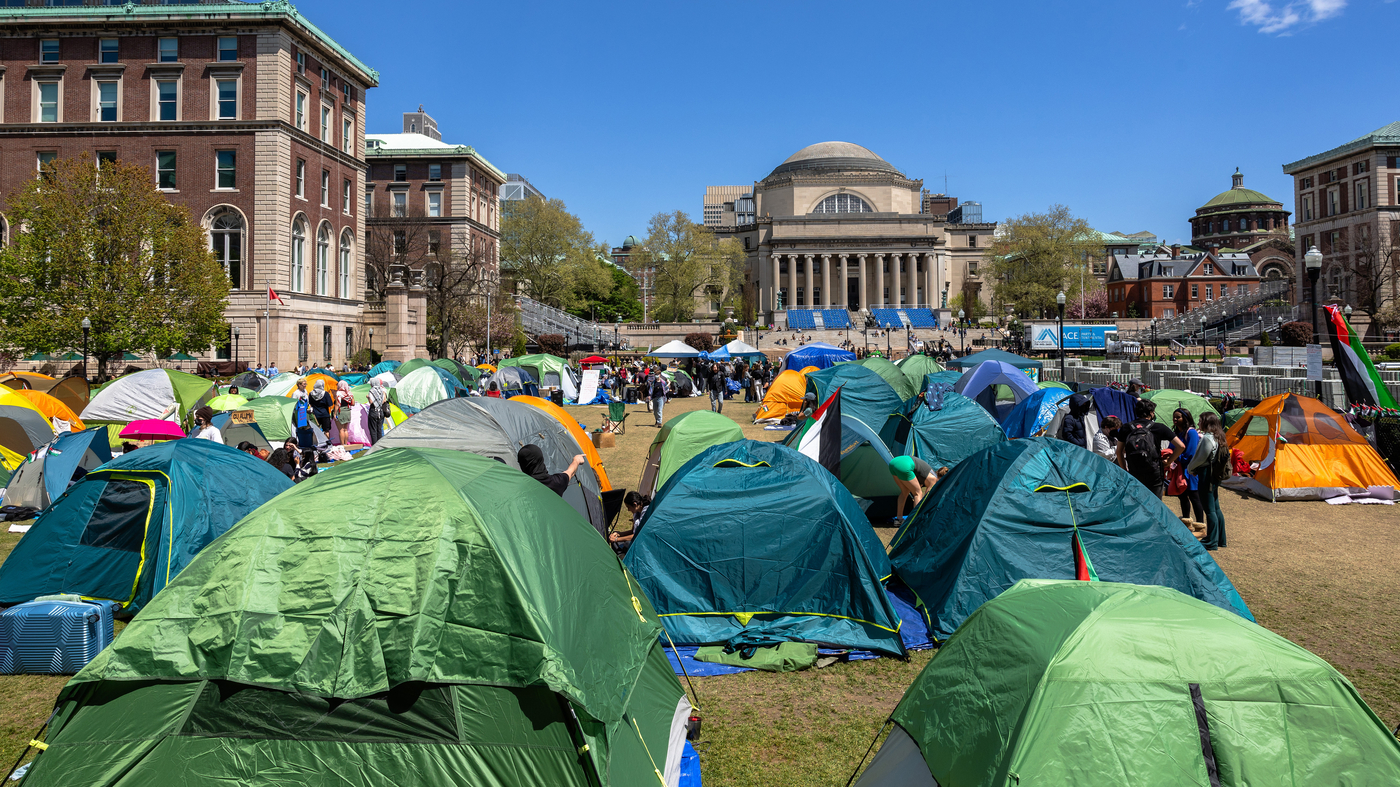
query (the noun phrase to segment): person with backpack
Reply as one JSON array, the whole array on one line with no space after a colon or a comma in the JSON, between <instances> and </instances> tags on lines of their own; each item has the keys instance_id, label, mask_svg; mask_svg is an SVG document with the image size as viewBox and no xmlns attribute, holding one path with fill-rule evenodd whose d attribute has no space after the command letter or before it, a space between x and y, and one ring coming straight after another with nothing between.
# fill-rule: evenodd
<instances>
[{"instance_id":1,"label":"person with backpack","mask_svg":"<svg viewBox=\"0 0 1400 787\"><path fill-rule=\"evenodd\" d=\"M1184 445L1184 449L1178 452L1170 466L1169 492L1175 494L1180 502L1183 523L1195 531L1204 531L1206 526L1203 508L1199 494L1199 477L1188 469L1189 464L1200 451L1200 433L1195 427L1195 418L1186 408L1177 408L1173 413L1174 432Z\"/></svg>"},{"instance_id":2,"label":"person with backpack","mask_svg":"<svg viewBox=\"0 0 1400 787\"><path fill-rule=\"evenodd\" d=\"M1164 497L1165 487L1160 446L1163 441L1171 444L1174 453L1179 453L1185 446L1166 425L1154 421L1155 403L1144 399L1137 402L1136 407L1137 419L1115 431L1112 436L1118 439L1117 463L1160 499Z\"/></svg>"},{"instance_id":3,"label":"person with backpack","mask_svg":"<svg viewBox=\"0 0 1400 787\"><path fill-rule=\"evenodd\" d=\"M664 419L663 412L668 393L667 379L658 372L652 374L649 379L648 391L648 397L655 420L655 425L658 429L663 426Z\"/></svg>"},{"instance_id":4,"label":"person with backpack","mask_svg":"<svg viewBox=\"0 0 1400 787\"><path fill-rule=\"evenodd\" d=\"M1206 531L1203 544L1209 552L1226 546L1225 525L1218 498L1220 484L1233 476L1231 452L1219 416L1214 413L1205 413L1201 417L1198 427L1200 441L1195 455L1186 468L1199 476L1199 493L1204 512Z\"/></svg>"}]
</instances>

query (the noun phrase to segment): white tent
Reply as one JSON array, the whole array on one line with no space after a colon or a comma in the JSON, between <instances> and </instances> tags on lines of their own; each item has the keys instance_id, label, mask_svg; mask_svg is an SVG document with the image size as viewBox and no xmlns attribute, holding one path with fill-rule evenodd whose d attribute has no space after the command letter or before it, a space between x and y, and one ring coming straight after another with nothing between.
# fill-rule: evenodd
<instances>
[{"instance_id":1,"label":"white tent","mask_svg":"<svg viewBox=\"0 0 1400 787\"><path fill-rule=\"evenodd\" d=\"M758 356L762 356L765 354L754 347L736 339L725 345L723 349L727 351L731 357Z\"/></svg>"},{"instance_id":2,"label":"white tent","mask_svg":"<svg viewBox=\"0 0 1400 787\"><path fill-rule=\"evenodd\" d=\"M648 356L660 358L695 358L700 356L700 352L686 344L680 340L674 340L667 343L661 347L647 353Z\"/></svg>"}]
</instances>

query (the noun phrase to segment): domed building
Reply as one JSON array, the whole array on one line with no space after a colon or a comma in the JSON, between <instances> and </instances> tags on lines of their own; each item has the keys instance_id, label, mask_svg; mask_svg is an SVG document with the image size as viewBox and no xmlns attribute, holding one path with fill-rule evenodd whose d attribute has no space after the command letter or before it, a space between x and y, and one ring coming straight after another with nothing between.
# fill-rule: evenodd
<instances>
[{"instance_id":1,"label":"domed building","mask_svg":"<svg viewBox=\"0 0 1400 787\"><path fill-rule=\"evenodd\" d=\"M1262 278L1291 280L1295 267L1294 244L1289 231L1289 213L1280 202L1260 192L1244 187L1242 174L1237 169L1232 176L1232 187L1214 197L1198 209L1190 222L1192 229L1192 247L1203 250L1217 248L1227 252L1237 251L1246 254Z\"/></svg>"},{"instance_id":2,"label":"domed building","mask_svg":"<svg viewBox=\"0 0 1400 787\"><path fill-rule=\"evenodd\" d=\"M977 267L996 227L994 223L952 224L947 215L923 212L923 184L867 148L848 142L832 141L809 145L791 155L753 186L754 222L715 228L719 236L741 239L749 256L745 287L759 319L780 325L789 324L787 310L829 310L828 315L840 320L839 311L856 312L883 309L943 309L951 296L963 292L988 301L991 286L984 287Z\"/></svg>"}]
</instances>

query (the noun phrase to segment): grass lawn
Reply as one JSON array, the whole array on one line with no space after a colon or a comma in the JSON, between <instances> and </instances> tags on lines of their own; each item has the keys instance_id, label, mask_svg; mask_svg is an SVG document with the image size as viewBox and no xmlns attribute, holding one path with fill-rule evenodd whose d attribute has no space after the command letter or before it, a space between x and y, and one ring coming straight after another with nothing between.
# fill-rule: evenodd
<instances>
[{"instance_id":1,"label":"grass lawn","mask_svg":"<svg viewBox=\"0 0 1400 787\"><path fill-rule=\"evenodd\" d=\"M1400 513L1395 507L1307 503L1271 504L1226 492L1221 501L1228 525L1230 547L1214 554L1262 624L1332 662L1358 687L1362 696L1391 728L1400 722ZM844 784L879 728L932 653L916 653L909 663L888 659L843 664L792 674L747 673L694 679L704 719L703 739L698 745L706 785L772 787ZM0 677L0 761L6 768L48 715L66 677ZM655 431L650 414L634 405L626 434L617 438L617 446L600 450L614 487L635 487ZM724 408L753 440L776 440L784 435L749 424L757 405L730 402ZM590 430L599 426L606 407L569 408ZM709 406L706 397L668 402L667 416ZM0 555L7 555L19 536L0 533ZM881 537L887 542L893 531L881 530Z\"/></svg>"}]
</instances>

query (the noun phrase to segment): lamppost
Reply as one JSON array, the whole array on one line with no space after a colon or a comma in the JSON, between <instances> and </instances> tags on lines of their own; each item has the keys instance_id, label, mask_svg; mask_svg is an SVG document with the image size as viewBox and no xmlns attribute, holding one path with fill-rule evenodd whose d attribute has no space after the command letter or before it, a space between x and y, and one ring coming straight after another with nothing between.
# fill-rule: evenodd
<instances>
[{"instance_id":1,"label":"lamppost","mask_svg":"<svg viewBox=\"0 0 1400 787\"><path fill-rule=\"evenodd\" d=\"M1206 317L1203 315L1198 318L1200 326L1201 358L1201 362L1204 363L1206 354Z\"/></svg>"},{"instance_id":2,"label":"lamppost","mask_svg":"<svg viewBox=\"0 0 1400 787\"><path fill-rule=\"evenodd\" d=\"M368 330L369 341L368 346L369 351L367 360L370 362L370 366L374 366L373 360L374 356L373 341L374 330L371 326Z\"/></svg>"},{"instance_id":3,"label":"lamppost","mask_svg":"<svg viewBox=\"0 0 1400 787\"><path fill-rule=\"evenodd\" d=\"M234 347L233 359L234 361L234 373L235 375L239 373L238 364L238 342L240 331L239 326L235 325L232 328L232 332Z\"/></svg>"},{"instance_id":4,"label":"lamppost","mask_svg":"<svg viewBox=\"0 0 1400 787\"><path fill-rule=\"evenodd\" d=\"M85 381L89 379L87 361L91 323L89 317L84 317L81 322L81 326L83 334L83 376Z\"/></svg>"},{"instance_id":5,"label":"lamppost","mask_svg":"<svg viewBox=\"0 0 1400 787\"><path fill-rule=\"evenodd\" d=\"M1152 354L1155 358L1157 354L1156 349L1156 318L1151 318L1149 322L1151 331L1152 341Z\"/></svg>"},{"instance_id":6,"label":"lamppost","mask_svg":"<svg viewBox=\"0 0 1400 787\"><path fill-rule=\"evenodd\" d=\"M1066 299L1065 293L1061 290L1056 297L1058 317L1058 331L1057 342L1059 349L1060 380L1064 380L1064 364L1065 360L1064 345L1063 321Z\"/></svg>"},{"instance_id":7,"label":"lamppost","mask_svg":"<svg viewBox=\"0 0 1400 787\"><path fill-rule=\"evenodd\" d=\"M615 353L615 364L620 365L620 341L619 337L620 331L620 326L622 319L620 314L616 316L614 349Z\"/></svg>"},{"instance_id":8,"label":"lamppost","mask_svg":"<svg viewBox=\"0 0 1400 787\"><path fill-rule=\"evenodd\" d=\"M960 342L960 356L966 356L965 345L966 332L963 324L965 319L965 311L960 309L958 313Z\"/></svg>"},{"instance_id":9,"label":"lamppost","mask_svg":"<svg viewBox=\"0 0 1400 787\"><path fill-rule=\"evenodd\" d=\"M1323 256L1314 245L1308 250L1304 256L1305 267L1310 281L1310 310L1312 314L1312 343L1320 344L1319 337L1317 311L1317 282L1320 276ZM1322 383L1319 379L1315 384L1316 397L1322 399Z\"/></svg>"}]
</instances>

